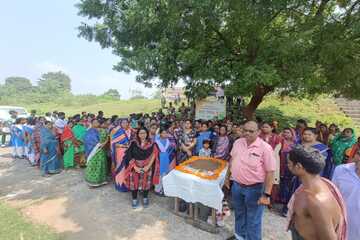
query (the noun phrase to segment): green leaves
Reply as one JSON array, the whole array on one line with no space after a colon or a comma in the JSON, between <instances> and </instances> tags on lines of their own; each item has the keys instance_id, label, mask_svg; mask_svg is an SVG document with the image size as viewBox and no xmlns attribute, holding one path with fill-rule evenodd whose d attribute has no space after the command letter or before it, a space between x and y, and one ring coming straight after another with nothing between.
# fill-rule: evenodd
<instances>
[{"instance_id":1,"label":"green leaves","mask_svg":"<svg viewBox=\"0 0 360 240\"><path fill-rule=\"evenodd\" d=\"M245 1L241 0L185 0L181 1L169 0L139 0L135 1L123 0L103 1L83 0L77 5L81 16L97 19L95 23L90 21L79 26L80 36L90 40L95 40L103 47L111 48L121 59L113 69L121 71L135 70L138 74L138 81L150 86L160 79L160 86L169 86L183 79L188 84L187 88L193 96L201 97L216 84L227 84L227 94L253 96L259 86L294 95L326 93L337 93L352 97L360 97L360 92L358 87L360 68L353 67L359 65L360 48L359 1L353 0L340 1L274 0Z\"/></svg>"}]
</instances>

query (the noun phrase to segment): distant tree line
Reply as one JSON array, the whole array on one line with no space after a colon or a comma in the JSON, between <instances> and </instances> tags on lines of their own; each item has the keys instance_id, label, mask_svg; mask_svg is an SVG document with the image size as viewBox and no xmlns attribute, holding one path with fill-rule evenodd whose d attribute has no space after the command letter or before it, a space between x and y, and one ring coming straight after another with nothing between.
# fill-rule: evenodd
<instances>
[{"instance_id":1,"label":"distant tree line","mask_svg":"<svg viewBox=\"0 0 360 240\"><path fill-rule=\"evenodd\" d=\"M14 76L6 78L3 84L0 85L0 104L16 104L43 103L63 101L75 101L75 98L93 99L94 100L99 99L118 100L122 99L120 93L115 89L110 89L101 95L97 96L91 94L83 95L73 95L71 92L71 77L60 71L58 72L49 72L42 75L35 86L32 84L30 79L24 77Z\"/></svg>"}]
</instances>

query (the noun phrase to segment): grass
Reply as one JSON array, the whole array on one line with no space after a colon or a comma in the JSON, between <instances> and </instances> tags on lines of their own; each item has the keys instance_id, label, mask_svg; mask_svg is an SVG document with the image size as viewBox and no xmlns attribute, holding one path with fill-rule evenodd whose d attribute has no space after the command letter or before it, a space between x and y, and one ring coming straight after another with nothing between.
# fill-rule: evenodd
<instances>
[{"instance_id":1,"label":"grass","mask_svg":"<svg viewBox=\"0 0 360 240\"><path fill-rule=\"evenodd\" d=\"M268 121L275 120L279 122L281 128L295 125L297 119L306 119L310 124L310 126L314 126L316 121L319 120L328 125L332 123L337 124L341 128L350 127L354 128L358 133L360 129L356 126L352 119L348 117L341 111L337 107L333 99L325 97L321 97L314 99L305 99L287 98L281 99L275 96L270 96L265 98L263 102L258 108L257 115Z\"/></svg>"},{"instance_id":2,"label":"grass","mask_svg":"<svg viewBox=\"0 0 360 240\"><path fill-rule=\"evenodd\" d=\"M58 240L61 238L51 231L48 227L41 225L36 225L27 220L16 210L8 206L4 203L0 201L0 239L5 240Z\"/></svg>"},{"instance_id":3,"label":"grass","mask_svg":"<svg viewBox=\"0 0 360 240\"><path fill-rule=\"evenodd\" d=\"M147 112L147 113L159 110L160 106L160 100L146 99L140 99L136 100L110 100L97 102L91 101L91 100L85 103L81 102L78 103L74 102L70 104L57 104L53 103L39 104L31 104L24 106L29 110L36 109L38 113L42 114L56 110L65 112L68 115L72 115L80 113L83 111L90 112L95 114L100 110L104 111L105 115L109 117L112 115L127 116L131 113Z\"/></svg>"}]
</instances>

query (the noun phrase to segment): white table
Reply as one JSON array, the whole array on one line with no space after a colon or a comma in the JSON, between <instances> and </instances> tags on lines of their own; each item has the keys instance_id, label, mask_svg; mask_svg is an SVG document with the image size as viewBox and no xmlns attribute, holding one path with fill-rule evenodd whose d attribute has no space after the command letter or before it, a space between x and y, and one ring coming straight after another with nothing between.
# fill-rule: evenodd
<instances>
[{"instance_id":1,"label":"white table","mask_svg":"<svg viewBox=\"0 0 360 240\"><path fill-rule=\"evenodd\" d=\"M220 231L217 227L216 210L222 211L222 203L224 196L222 189L224 184L228 167L226 166L220 174L218 178L214 180L203 179L194 175L182 172L174 169L168 175L163 178L163 185L165 196L174 197L175 201L175 209L174 213L179 216L183 217L191 224L203 230L213 233L217 233ZM199 210L199 203L200 203L211 208L211 213L212 225L202 221L198 218ZM179 199L182 199L189 204L188 214L179 212Z\"/></svg>"}]
</instances>

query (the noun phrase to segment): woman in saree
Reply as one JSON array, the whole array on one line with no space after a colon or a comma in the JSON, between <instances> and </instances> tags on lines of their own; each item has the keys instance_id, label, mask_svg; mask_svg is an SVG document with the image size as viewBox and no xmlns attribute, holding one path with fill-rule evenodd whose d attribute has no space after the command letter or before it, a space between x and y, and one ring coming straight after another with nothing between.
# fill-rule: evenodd
<instances>
[{"instance_id":1,"label":"woman in saree","mask_svg":"<svg viewBox=\"0 0 360 240\"><path fill-rule=\"evenodd\" d=\"M171 170L175 168L176 164L175 157L175 149L176 145L173 145L170 140L169 137L167 130L163 127L161 127L159 133L160 134L156 136L155 141L159 150L160 173L160 183L156 185L155 186L155 192L160 195L163 196L164 194L162 182L162 178L168 174Z\"/></svg>"},{"instance_id":2,"label":"woman in saree","mask_svg":"<svg viewBox=\"0 0 360 240\"><path fill-rule=\"evenodd\" d=\"M125 185L126 184L119 184L115 175L115 171L116 172L118 168L121 168L124 156L126 151L129 146L130 142L132 138L132 130L129 126L129 123L127 119L122 119L120 123L120 126L113 128L110 134L111 151L112 155L113 167L112 166L113 171L112 172L115 179L115 188L120 192L127 192L128 190Z\"/></svg>"},{"instance_id":3,"label":"woman in saree","mask_svg":"<svg viewBox=\"0 0 360 240\"><path fill-rule=\"evenodd\" d=\"M276 203L281 203L280 194L281 196L280 191L279 179L280 173L279 175L280 157L280 152L279 154L281 143L281 138L278 134L273 132L273 128L272 124L267 122L263 122L260 127L261 133L260 131L259 137L270 145L274 151L275 158L277 162L277 170L275 174L275 179L276 177L277 181L273 186L271 197L272 201Z\"/></svg>"},{"instance_id":4,"label":"woman in saree","mask_svg":"<svg viewBox=\"0 0 360 240\"><path fill-rule=\"evenodd\" d=\"M325 167L321 173L319 174L323 177L328 178L326 179L331 179L333 171L335 167L332 156L331 151L328 146L318 141L317 140L318 136L318 132L315 128L311 128L309 127L304 130L303 135L303 141L302 145L306 148L313 148L317 150L322 154L325 159L326 163Z\"/></svg>"},{"instance_id":5,"label":"woman in saree","mask_svg":"<svg viewBox=\"0 0 360 240\"><path fill-rule=\"evenodd\" d=\"M59 149L59 144L58 140L56 136L55 130L52 123L48 121L45 122L45 127L41 128L40 131L41 144L40 147L41 151L40 156L40 165L41 171L43 176L49 176L49 174L55 174L60 173Z\"/></svg>"},{"instance_id":6,"label":"woman in saree","mask_svg":"<svg viewBox=\"0 0 360 240\"><path fill-rule=\"evenodd\" d=\"M318 151L324 158L325 160L325 166L321 173L320 172L320 176L328 179L331 180L333 172L335 168L335 166L332 157L331 151L328 147L328 146L318 141L317 142L318 135L318 131L314 128L313 128L308 127L304 129L302 138L303 140L302 145L306 148ZM301 183L298 177L293 177L291 186L291 190L290 199L292 195L297 189L301 184Z\"/></svg>"},{"instance_id":7,"label":"woman in saree","mask_svg":"<svg viewBox=\"0 0 360 240\"><path fill-rule=\"evenodd\" d=\"M358 151L360 150L360 137L358 137L357 142L358 143L355 143L349 151L349 155L346 163L352 163L353 161L353 159Z\"/></svg>"},{"instance_id":8,"label":"woman in saree","mask_svg":"<svg viewBox=\"0 0 360 240\"><path fill-rule=\"evenodd\" d=\"M108 141L108 135L105 129L100 128L100 123L98 119L93 119L91 123L91 127L86 133L84 137L85 149L86 158L87 160L85 174L85 179L90 187L98 187L107 184L108 169L107 162L107 155L105 147Z\"/></svg>"},{"instance_id":9,"label":"woman in saree","mask_svg":"<svg viewBox=\"0 0 360 240\"><path fill-rule=\"evenodd\" d=\"M74 147L75 153L74 158L77 165L81 167L85 167L86 165L85 153L84 146L84 137L86 133L87 129L82 122L81 123L79 117L75 117L74 119L75 123L74 127L72 129L74 136Z\"/></svg>"},{"instance_id":10,"label":"woman in saree","mask_svg":"<svg viewBox=\"0 0 360 240\"><path fill-rule=\"evenodd\" d=\"M329 128L328 143L330 145L331 145L334 138L339 134L340 134L340 132L338 126L336 124L332 123L333 124L330 124Z\"/></svg>"},{"instance_id":11,"label":"woman in saree","mask_svg":"<svg viewBox=\"0 0 360 240\"><path fill-rule=\"evenodd\" d=\"M277 134L273 132L274 129L271 124L267 122L263 122L261 125L261 131L259 137L269 144L274 150L279 143L280 145L281 139L281 137Z\"/></svg>"},{"instance_id":12,"label":"woman in saree","mask_svg":"<svg viewBox=\"0 0 360 240\"><path fill-rule=\"evenodd\" d=\"M38 167L40 166L40 160L41 146L40 148L41 142L41 136L40 131L43 126L44 128L45 118L41 117L40 118L36 120L32 136L32 140L34 144L34 155L35 153L34 160L35 162Z\"/></svg>"},{"instance_id":13,"label":"woman in saree","mask_svg":"<svg viewBox=\"0 0 360 240\"><path fill-rule=\"evenodd\" d=\"M194 129L193 131L191 120L186 120L184 126L184 128L179 130L177 133L178 135L177 140L178 138L178 148L177 159L179 165L181 163L192 156L194 151L194 147L196 146L196 133Z\"/></svg>"},{"instance_id":14,"label":"woman in saree","mask_svg":"<svg viewBox=\"0 0 360 240\"><path fill-rule=\"evenodd\" d=\"M32 118L28 118L27 123L28 124L24 125L25 139L26 146L25 151L26 149L26 155L29 162L31 166L36 166L35 157L35 153L33 137L32 137L34 129L35 121L36 120Z\"/></svg>"},{"instance_id":15,"label":"woman in saree","mask_svg":"<svg viewBox=\"0 0 360 240\"><path fill-rule=\"evenodd\" d=\"M159 184L159 177L160 173L158 156L159 152L156 144L149 139L149 133L147 129L142 127L137 130L136 140L131 143L124 156L123 164L118 168L116 172L118 184L122 184L125 183L127 188L132 192L132 206L134 209L139 207L138 194L139 191L143 191L143 207L149 207L149 199L148 197L149 191L153 185Z\"/></svg>"},{"instance_id":16,"label":"woman in saree","mask_svg":"<svg viewBox=\"0 0 360 240\"><path fill-rule=\"evenodd\" d=\"M356 142L356 138L354 132L354 130L350 128L345 128L342 133L337 135L333 140L331 144L332 151L334 160L334 162L336 166L344 163L345 155L345 151L353 146Z\"/></svg>"},{"instance_id":17,"label":"woman in saree","mask_svg":"<svg viewBox=\"0 0 360 240\"><path fill-rule=\"evenodd\" d=\"M280 202L285 205L283 205L282 214L284 216L286 216L287 212L287 203L289 202L291 195L291 190L293 175L290 171L287 166L287 162L288 156L290 152L295 145L296 139L296 135L294 130L290 128L284 128L281 135L281 139L280 162Z\"/></svg>"},{"instance_id":18,"label":"woman in saree","mask_svg":"<svg viewBox=\"0 0 360 240\"><path fill-rule=\"evenodd\" d=\"M14 158L18 158L22 159L24 158L25 150L24 152L25 144L25 139L23 127L22 118L18 118L17 120L16 118L15 124L12 125L10 131L11 129L11 146L13 147L12 152L13 159Z\"/></svg>"},{"instance_id":19,"label":"woman in saree","mask_svg":"<svg viewBox=\"0 0 360 240\"><path fill-rule=\"evenodd\" d=\"M213 150L212 148L213 156L216 158L222 159L227 161L230 159L230 155L231 141L230 137L227 134L227 127L226 125L222 125L219 127L219 131L218 134L215 138L213 142Z\"/></svg>"},{"instance_id":20,"label":"woman in saree","mask_svg":"<svg viewBox=\"0 0 360 240\"><path fill-rule=\"evenodd\" d=\"M66 169L75 167L74 166L74 160L75 150L73 142L74 140L74 135L72 131L73 123L71 122L69 122L64 128L63 132L61 136L61 141L63 142L64 150L63 160L64 162L64 168Z\"/></svg>"},{"instance_id":21,"label":"woman in saree","mask_svg":"<svg viewBox=\"0 0 360 240\"><path fill-rule=\"evenodd\" d=\"M326 124L321 123L319 126L319 130L318 141L323 143L327 145L328 145L329 141L329 132L328 128Z\"/></svg>"}]
</instances>

